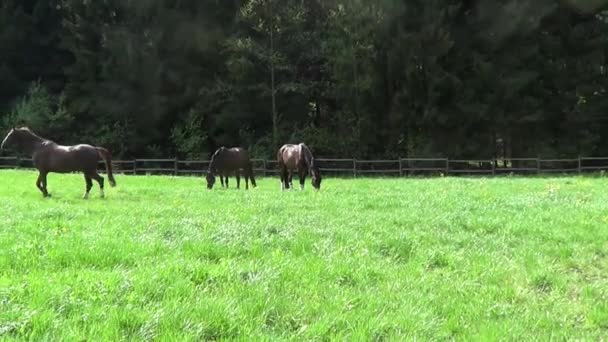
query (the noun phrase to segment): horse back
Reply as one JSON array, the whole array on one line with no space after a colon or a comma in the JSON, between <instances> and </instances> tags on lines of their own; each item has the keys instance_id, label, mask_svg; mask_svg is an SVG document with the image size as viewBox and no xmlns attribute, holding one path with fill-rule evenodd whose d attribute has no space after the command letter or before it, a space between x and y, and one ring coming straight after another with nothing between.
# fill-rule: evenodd
<instances>
[{"instance_id":1,"label":"horse back","mask_svg":"<svg viewBox=\"0 0 608 342\"><path fill-rule=\"evenodd\" d=\"M217 168L226 171L234 171L240 169L245 169L249 167L250 161L249 155L247 150L238 146L233 148L225 149L217 166Z\"/></svg>"},{"instance_id":2,"label":"horse back","mask_svg":"<svg viewBox=\"0 0 608 342\"><path fill-rule=\"evenodd\" d=\"M290 144L286 144L281 147L278 154L279 163L285 165L289 169L296 169L300 163L301 155L301 150L299 145Z\"/></svg>"},{"instance_id":3,"label":"horse back","mask_svg":"<svg viewBox=\"0 0 608 342\"><path fill-rule=\"evenodd\" d=\"M59 173L80 171L91 172L96 170L99 159L99 153L96 147L85 144L74 145L68 146L55 144L53 143L43 147L36 155L35 162L38 168L51 172L59 172Z\"/></svg>"}]
</instances>

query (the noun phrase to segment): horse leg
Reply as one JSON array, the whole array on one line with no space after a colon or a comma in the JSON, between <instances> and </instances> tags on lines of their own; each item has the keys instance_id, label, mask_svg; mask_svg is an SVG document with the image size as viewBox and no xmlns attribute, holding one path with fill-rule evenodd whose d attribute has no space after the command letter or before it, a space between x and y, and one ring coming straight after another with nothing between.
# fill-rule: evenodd
<instances>
[{"instance_id":1,"label":"horse leg","mask_svg":"<svg viewBox=\"0 0 608 342\"><path fill-rule=\"evenodd\" d=\"M305 181L306 177L306 173L305 170L301 169L300 168L299 172L300 188L301 192L304 188Z\"/></svg>"},{"instance_id":2,"label":"horse leg","mask_svg":"<svg viewBox=\"0 0 608 342\"><path fill-rule=\"evenodd\" d=\"M286 189L287 185L287 170L285 166L283 165L282 164L280 172L281 184L281 190L283 191Z\"/></svg>"},{"instance_id":3,"label":"horse leg","mask_svg":"<svg viewBox=\"0 0 608 342\"><path fill-rule=\"evenodd\" d=\"M45 198L47 195L45 192L42 180L43 179L43 175L42 172L40 172L38 177L37 178L36 185L39 190L43 195Z\"/></svg>"},{"instance_id":4,"label":"horse leg","mask_svg":"<svg viewBox=\"0 0 608 342\"><path fill-rule=\"evenodd\" d=\"M247 171L248 175L251 180L252 187L255 188L257 186L255 181L253 169L251 165L249 165L249 167Z\"/></svg>"},{"instance_id":5,"label":"horse leg","mask_svg":"<svg viewBox=\"0 0 608 342\"><path fill-rule=\"evenodd\" d=\"M90 176L99 183L100 191L100 195L102 198L105 197L104 190L104 178L97 173L96 172Z\"/></svg>"},{"instance_id":6,"label":"horse leg","mask_svg":"<svg viewBox=\"0 0 608 342\"><path fill-rule=\"evenodd\" d=\"M225 179L226 188L229 188L229 182L228 175L226 174L224 175Z\"/></svg>"},{"instance_id":7,"label":"horse leg","mask_svg":"<svg viewBox=\"0 0 608 342\"><path fill-rule=\"evenodd\" d=\"M224 183L224 179L222 174L219 175L219 176L221 184L222 189L223 188L225 187Z\"/></svg>"},{"instance_id":8,"label":"horse leg","mask_svg":"<svg viewBox=\"0 0 608 342\"><path fill-rule=\"evenodd\" d=\"M289 184L289 188L292 189L293 189L293 171L291 170L290 169L288 178Z\"/></svg>"},{"instance_id":9,"label":"horse leg","mask_svg":"<svg viewBox=\"0 0 608 342\"><path fill-rule=\"evenodd\" d=\"M235 174L237 183L237 189L240 189L240 172L237 170Z\"/></svg>"},{"instance_id":10,"label":"horse leg","mask_svg":"<svg viewBox=\"0 0 608 342\"><path fill-rule=\"evenodd\" d=\"M89 195L89 193L93 185L91 176L89 174L85 173L84 178L85 176L86 190L83 196L83 199L88 199Z\"/></svg>"},{"instance_id":11,"label":"horse leg","mask_svg":"<svg viewBox=\"0 0 608 342\"><path fill-rule=\"evenodd\" d=\"M285 172L285 189L288 190L290 189L290 172L291 171L287 170Z\"/></svg>"},{"instance_id":12,"label":"horse leg","mask_svg":"<svg viewBox=\"0 0 608 342\"><path fill-rule=\"evenodd\" d=\"M40 176L40 183L42 192L44 197L50 197L52 196L48 193L47 186L47 178L48 172L41 172L39 178Z\"/></svg>"}]
</instances>

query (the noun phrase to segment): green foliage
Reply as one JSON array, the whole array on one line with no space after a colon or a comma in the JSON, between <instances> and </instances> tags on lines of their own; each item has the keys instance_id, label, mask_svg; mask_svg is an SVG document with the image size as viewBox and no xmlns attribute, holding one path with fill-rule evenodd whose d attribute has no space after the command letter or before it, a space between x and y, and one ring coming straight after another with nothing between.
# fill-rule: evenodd
<instances>
[{"instance_id":1,"label":"green foliage","mask_svg":"<svg viewBox=\"0 0 608 342\"><path fill-rule=\"evenodd\" d=\"M190 111L184 119L173 127L171 134L172 141L181 155L193 159L201 159L203 154L200 152L204 150L206 135L203 129L203 123L201 118L197 113Z\"/></svg>"},{"instance_id":2,"label":"green foliage","mask_svg":"<svg viewBox=\"0 0 608 342\"><path fill-rule=\"evenodd\" d=\"M51 132L58 133L65 132L62 137L66 137L66 134L72 126L74 122L74 117L69 113L65 107L65 97L62 93L58 98L50 94L46 88L39 82L35 82L30 85L27 95L17 102L11 114L7 117L7 121L13 126L27 126L42 134L47 134Z\"/></svg>"},{"instance_id":3,"label":"green foliage","mask_svg":"<svg viewBox=\"0 0 608 342\"><path fill-rule=\"evenodd\" d=\"M48 185L54 197L44 200L34 186L35 172L1 171L0 184L0 225L3 229L0 244L0 339L5 340L330 340L548 340L553 339L602 340L608 323L606 272L608 265L608 231L606 227L607 177L517 178L356 179L350 180L327 178L320 192L306 191L280 192L277 178L260 179L256 190L206 190L202 177L125 177L100 200L96 187L88 201L79 198L85 185L81 175L50 175Z\"/></svg>"},{"instance_id":4,"label":"green foliage","mask_svg":"<svg viewBox=\"0 0 608 342\"><path fill-rule=\"evenodd\" d=\"M11 116L12 116L16 126L22 126L26 124L35 130L40 130L46 127L46 121L54 114L55 101L45 88L38 82L34 82L30 87L26 96L25 96L16 104Z\"/></svg>"},{"instance_id":5,"label":"green foliage","mask_svg":"<svg viewBox=\"0 0 608 342\"><path fill-rule=\"evenodd\" d=\"M220 145L243 145L271 157L279 145L291 139L304 139L322 154L376 158L384 156L446 156L456 158L595 155L608 153L606 75L608 20L601 1L433 0L325 0L163 1L5 0L0 7L0 61L0 121L12 121L11 112L30 112L22 117L31 126L42 126L52 139L83 140L112 147L118 155L136 157L204 154ZM24 108L30 84L35 81L49 93ZM191 131L194 122L200 123L199 131Z\"/></svg>"}]
</instances>

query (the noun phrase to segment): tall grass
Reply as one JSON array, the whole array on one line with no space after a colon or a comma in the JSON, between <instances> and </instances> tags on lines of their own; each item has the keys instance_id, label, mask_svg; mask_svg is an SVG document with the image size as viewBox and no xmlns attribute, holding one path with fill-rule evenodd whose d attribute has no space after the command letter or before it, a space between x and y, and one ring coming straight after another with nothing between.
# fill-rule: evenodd
<instances>
[{"instance_id":1,"label":"tall grass","mask_svg":"<svg viewBox=\"0 0 608 342\"><path fill-rule=\"evenodd\" d=\"M117 188L107 189L105 199L99 198L95 187L89 200L80 199L85 185L81 175L49 175L50 199L43 199L35 186L36 173L21 171L0 171L0 340L209 340L214 339L295 340L470 339L493 340L600 339L608 336L608 178L474 178L324 180L321 192L314 193L308 183L305 191L280 192L278 179L262 179L257 190L206 190L202 178L144 177L119 177Z\"/></svg>"}]
</instances>

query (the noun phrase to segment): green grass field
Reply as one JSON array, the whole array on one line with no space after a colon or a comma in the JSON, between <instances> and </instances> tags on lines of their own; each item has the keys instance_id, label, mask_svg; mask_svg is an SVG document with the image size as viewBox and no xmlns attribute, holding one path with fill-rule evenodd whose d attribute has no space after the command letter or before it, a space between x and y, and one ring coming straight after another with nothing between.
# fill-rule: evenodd
<instances>
[{"instance_id":1,"label":"green grass field","mask_svg":"<svg viewBox=\"0 0 608 342\"><path fill-rule=\"evenodd\" d=\"M490 340L605 339L608 334L608 178L596 177L542 178L324 179L322 191L314 194L308 181L306 190L281 193L277 178L260 179L257 190L205 190L203 178L143 177L117 176L118 187L106 190L106 199L101 199L95 186L88 201L80 199L85 186L81 175L49 175L49 190L54 197L44 200L34 185L37 173L22 171L1 171L0 176L0 340L88 340L93 341L128 340L334 340L473 339Z\"/></svg>"}]
</instances>

